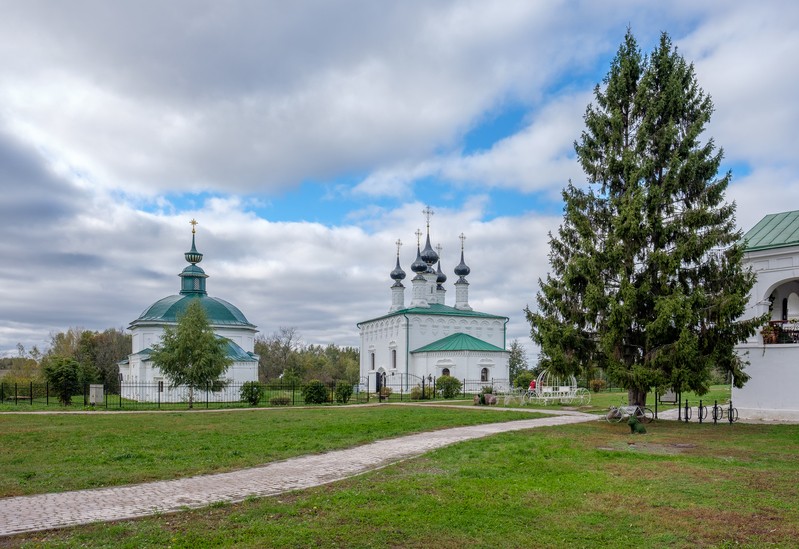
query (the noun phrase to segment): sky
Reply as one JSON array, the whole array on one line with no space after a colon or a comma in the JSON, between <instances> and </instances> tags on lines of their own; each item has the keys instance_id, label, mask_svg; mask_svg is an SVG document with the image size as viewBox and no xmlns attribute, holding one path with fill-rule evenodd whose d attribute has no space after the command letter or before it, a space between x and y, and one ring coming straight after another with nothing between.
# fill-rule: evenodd
<instances>
[{"instance_id":1,"label":"sky","mask_svg":"<svg viewBox=\"0 0 799 549\"><path fill-rule=\"evenodd\" d=\"M534 304L539 281L548 271L548 236L562 221L561 189L569 182L586 185L572 147L583 128L583 115L629 27L645 53L652 50L664 30L694 67L699 84L712 98L716 110L704 136L724 149L723 170L734 174L725 199L737 204L737 225L745 231L768 213L799 209L799 3L792 1L456 1L124 1L0 1L0 356L16 356L17 344L46 350L52 334L74 327L92 330L125 328L156 300L177 293L195 218L209 294L234 303L266 337L283 327L295 327L307 344L359 345L358 322L388 313L397 240L401 239L400 262L407 273L415 256L416 229L425 229L424 206L435 210L430 222L431 242L441 245L448 304L454 304L454 274L464 233L470 304L476 310L509 317L508 340L519 339L536 359L523 309Z\"/></svg>"}]
</instances>

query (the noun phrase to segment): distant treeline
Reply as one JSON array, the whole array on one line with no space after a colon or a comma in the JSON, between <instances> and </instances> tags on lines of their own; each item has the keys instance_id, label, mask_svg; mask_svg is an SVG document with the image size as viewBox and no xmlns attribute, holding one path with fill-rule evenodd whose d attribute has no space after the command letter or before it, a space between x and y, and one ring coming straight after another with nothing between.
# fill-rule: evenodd
<instances>
[{"instance_id":1,"label":"distant treeline","mask_svg":"<svg viewBox=\"0 0 799 549\"><path fill-rule=\"evenodd\" d=\"M107 329L101 332L74 327L62 332L51 334L49 345L44 354L35 347L28 351L19 343L18 347L18 357L0 358L0 368L3 381L9 383L44 382L44 367L55 358L70 358L79 363L81 368L81 381L87 383L103 383L112 393L119 388L119 373L118 362L124 359L132 352L130 335L122 329ZM259 336L255 342L255 353L260 355L259 366L259 381L282 379L286 382L303 382L314 379L326 382L341 380L357 383L359 376L359 349L350 347L307 345L301 340L296 328L281 328L270 336Z\"/></svg>"}]
</instances>

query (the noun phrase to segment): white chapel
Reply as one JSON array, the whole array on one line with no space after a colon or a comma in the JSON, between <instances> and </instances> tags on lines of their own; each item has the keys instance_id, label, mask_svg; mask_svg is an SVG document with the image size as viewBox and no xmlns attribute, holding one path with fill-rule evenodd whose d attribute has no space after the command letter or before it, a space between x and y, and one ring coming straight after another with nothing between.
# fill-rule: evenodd
<instances>
[{"instance_id":1,"label":"white chapel","mask_svg":"<svg viewBox=\"0 0 799 549\"><path fill-rule=\"evenodd\" d=\"M427 234L425 248L420 250L421 231L417 231L417 254L410 268L415 275L412 279L410 302L406 304L405 288L403 284L406 274L400 265L400 248L402 243L398 239L396 266L389 276L394 282L391 288L391 304L386 314L359 323L360 337L360 373L362 381L371 392L385 385L388 377L399 378L412 384L448 375L467 381L508 383L508 366L509 352L505 350L507 317L475 311L469 304L469 283L466 278L471 271L464 261L464 237L461 233L461 260L453 272L459 277L455 283L455 303L448 306L445 301L447 276L441 270L440 252L433 249L430 238L430 217L433 212L428 207L424 212L427 216Z\"/></svg>"},{"instance_id":2,"label":"white chapel","mask_svg":"<svg viewBox=\"0 0 799 549\"><path fill-rule=\"evenodd\" d=\"M127 359L119 363L119 368L123 397L143 401L171 400L179 390L170 390L168 381L150 359L153 344L160 343L165 325L176 326L180 316L192 301L199 300L216 335L225 340L228 357L234 360L223 377L232 385L258 380L258 355L254 354L254 341L257 330L237 307L222 299L209 296L206 290L206 280L208 276L198 264L203 260L203 254L197 251L195 244L195 226L197 222L192 220L192 241L191 250L183 255L188 264L178 276L182 279L179 294L171 295L157 301L145 309L141 315L128 326L132 337L132 352Z\"/></svg>"}]
</instances>

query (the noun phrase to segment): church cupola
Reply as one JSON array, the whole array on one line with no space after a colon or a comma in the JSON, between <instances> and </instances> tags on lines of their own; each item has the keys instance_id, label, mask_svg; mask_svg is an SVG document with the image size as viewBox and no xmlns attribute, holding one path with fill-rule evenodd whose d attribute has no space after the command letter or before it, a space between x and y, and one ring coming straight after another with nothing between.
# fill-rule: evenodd
<instances>
[{"instance_id":1,"label":"church cupola","mask_svg":"<svg viewBox=\"0 0 799 549\"><path fill-rule=\"evenodd\" d=\"M416 233L417 239L417 255L416 259L411 266L411 270L417 274L412 280L412 294L411 307L429 307L426 288L428 282L424 275L428 271L428 266L426 262L421 259L420 246L421 231L417 229Z\"/></svg>"},{"instance_id":2,"label":"church cupola","mask_svg":"<svg viewBox=\"0 0 799 549\"><path fill-rule=\"evenodd\" d=\"M446 281L447 277L442 270L440 261L441 253L442 248L440 244L436 248L439 258L436 274L437 275L436 282L436 291L437 303L444 305L445 303L445 299L446 291L443 285Z\"/></svg>"},{"instance_id":3,"label":"church cupola","mask_svg":"<svg viewBox=\"0 0 799 549\"><path fill-rule=\"evenodd\" d=\"M465 264L464 257L464 244L466 237L462 232L459 237L461 241L461 257L460 264L456 267L454 271L459 277L455 284L456 292L456 299L455 308L463 310L472 310L468 303L468 288L469 284L465 277L470 273L470 268Z\"/></svg>"},{"instance_id":4,"label":"church cupola","mask_svg":"<svg viewBox=\"0 0 799 549\"><path fill-rule=\"evenodd\" d=\"M406 277L405 271L401 268L399 260L400 247L403 245L400 239L396 240L397 250L396 266L390 275L391 279L395 281L392 287L392 304L390 310L390 312L396 311L404 308L404 294L405 288L401 281Z\"/></svg>"},{"instance_id":5,"label":"church cupola","mask_svg":"<svg viewBox=\"0 0 799 549\"><path fill-rule=\"evenodd\" d=\"M202 295L207 295L205 279L209 276L196 264L202 261L203 254L197 251L195 244L196 220L192 219L190 222L192 225L192 243L191 250L184 254L186 261L190 263L179 275L182 278L180 294L185 295L191 294Z\"/></svg>"}]
</instances>

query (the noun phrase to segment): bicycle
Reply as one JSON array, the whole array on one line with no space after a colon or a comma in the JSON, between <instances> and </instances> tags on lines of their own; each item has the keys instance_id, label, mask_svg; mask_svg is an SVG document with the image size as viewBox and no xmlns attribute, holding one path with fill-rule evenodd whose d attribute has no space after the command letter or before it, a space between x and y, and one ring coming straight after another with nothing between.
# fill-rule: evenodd
<instances>
[{"instance_id":1,"label":"bicycle","mask_svg":"<svg viewBox=\"0 0 799 549\"><path fill-rule=\"evenodd\" d=\"M642 423L650 423L654 418L654 414L650 408L634 405L624 405L620 406L610 406L608 413L606 415L606 420L611 423L615 422L618 423L629 417L634 416Z\"/></svg>"}]
</instances>

